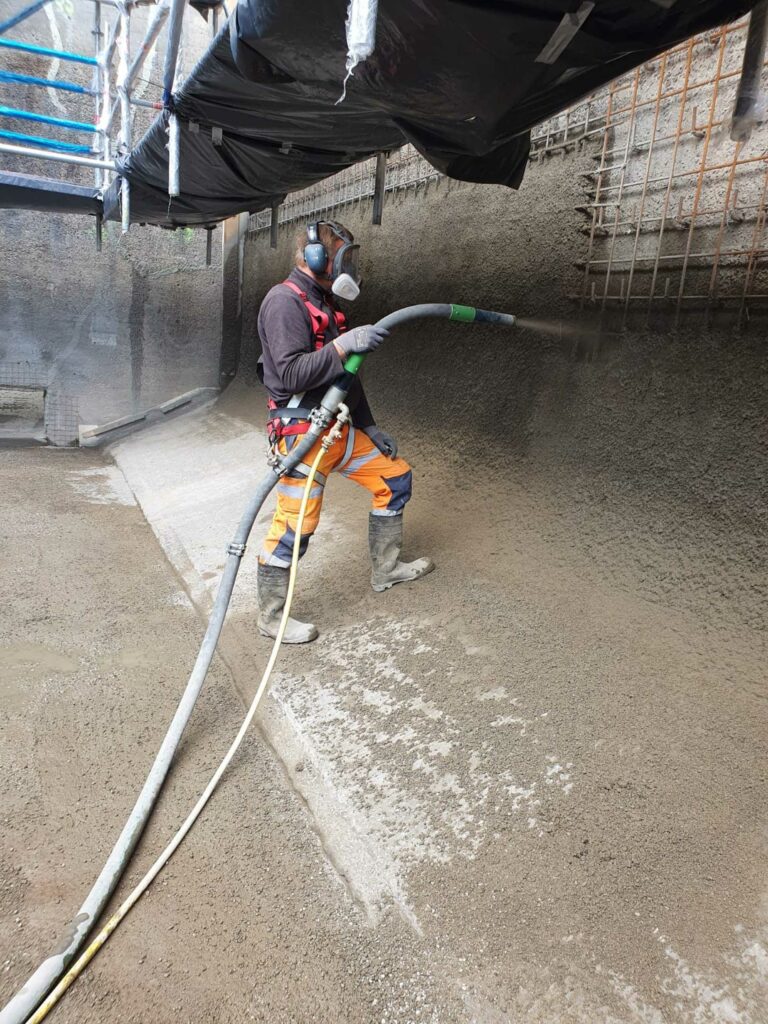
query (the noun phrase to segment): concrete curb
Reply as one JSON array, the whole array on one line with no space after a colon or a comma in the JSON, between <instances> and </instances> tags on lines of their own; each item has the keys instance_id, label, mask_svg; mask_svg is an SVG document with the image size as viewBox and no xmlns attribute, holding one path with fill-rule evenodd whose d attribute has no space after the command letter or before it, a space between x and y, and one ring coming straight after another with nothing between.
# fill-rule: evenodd
<instances>
[{"instance_id":1,"label":"concrete curb","mask_svg":"<svg viewBox=\"0 0 768 1024\"><path fill-rule=\"evenodd\" d=\"M213 400L219 393L220 389L215 387L199 387L142 412L133 414L114 420L102 425L79 425L78 439L80 447L95 447L115 440L158 421L182 409L187 410L200 407L204 402Z\"/></svg>"}]
</instances>

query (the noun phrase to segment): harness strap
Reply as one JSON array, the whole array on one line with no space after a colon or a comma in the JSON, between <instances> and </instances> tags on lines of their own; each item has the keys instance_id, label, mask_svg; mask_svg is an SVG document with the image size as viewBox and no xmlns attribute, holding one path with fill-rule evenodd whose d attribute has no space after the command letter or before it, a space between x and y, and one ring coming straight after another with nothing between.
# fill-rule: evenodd
<instances>
[{"instance_id":1,"label":"harness strap","mask_svg":"<svg viewBox=\"0 0 768 1024\"><path fill-rule=\"evenodd\" d=\"M291 407L276 407L270 408L267 419L271 420L283 418L287 420L290 419L309 419L311 415L312 410L301 406Z\"/></svg>"},{"instance_id":2,"label":"harness strap","mask_svg":"<svg viewBox=\"0 0 768 1024\"><path fill-rule=\"evenodd\" d=\"M282 437L304 434L308 431L311 411L299 405L304 394L293 396L286 406L279 407L273 399L268 398L268 422L275 439ZM293 281L286 279L281 283L298 295L307 310L312 328L315 350L319 351L324 347L326 340L325 335L330 323L329 315L310 301L306 293ZM347 321L345 315L335 307L331 306L334 322L339 335L347 330Z\"/></svg>"},{"instance_id":3,"label":"harness strap","mask_svg":"<svg viewBox=\"0 0 768 1024\"><path fill-rule=\"evenodd\" d=\"M327 331L330 321L329 315L309 301L307 294L296 283L286 279L283 284L300 297L309 315L313 331L315 347L316 351L322 349L325 343L325 332Z\"/></svg>"}]
</instances>

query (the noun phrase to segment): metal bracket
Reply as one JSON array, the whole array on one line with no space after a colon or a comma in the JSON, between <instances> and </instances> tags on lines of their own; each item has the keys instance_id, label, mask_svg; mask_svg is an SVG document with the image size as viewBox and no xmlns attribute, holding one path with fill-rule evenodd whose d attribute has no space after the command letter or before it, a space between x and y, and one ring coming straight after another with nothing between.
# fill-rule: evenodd
<instances>
[{"instance_id":1,"label":"metal bracket","mask_svg":"<svg viewBox=\"0 0 768 1024\"><path fill-rule=\"evenodd\" d=\"M372 222L375 225L381 225L385 194L386 184L386 177L388 154L385 150L378 153L376 160L375 180L373 201Z\"/></svg>"}]
</instances>

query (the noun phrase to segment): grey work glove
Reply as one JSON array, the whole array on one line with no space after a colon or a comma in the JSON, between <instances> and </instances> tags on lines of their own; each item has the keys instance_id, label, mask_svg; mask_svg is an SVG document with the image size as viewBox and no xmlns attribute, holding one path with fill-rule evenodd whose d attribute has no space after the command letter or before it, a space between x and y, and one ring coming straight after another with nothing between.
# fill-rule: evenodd
<instances>
[{"instance_id":1,"label":"grey work glove","mask_svg":"<svg viewBox=\"0 0 768 1024\"><path fill-rule=\"evenodd\" d=\"M342 334L333 341L347 355L355 353L365 353L375 351L388 335L388 331L375 325L362 325Z\"/></svg>"},{"instance_id":2,"label":"grey work glove","mask_svg":"<svg viewBox=\"0 0 768 1024\"><path fill-rule=\"evenodd\" d=\"M393 459L397 456L398 447L397 443L393 437L387 433L379 429L375 424L371 426L363 428L363 432L370 438L374 445L382 454Z\"/></svg>"}]
</instances>

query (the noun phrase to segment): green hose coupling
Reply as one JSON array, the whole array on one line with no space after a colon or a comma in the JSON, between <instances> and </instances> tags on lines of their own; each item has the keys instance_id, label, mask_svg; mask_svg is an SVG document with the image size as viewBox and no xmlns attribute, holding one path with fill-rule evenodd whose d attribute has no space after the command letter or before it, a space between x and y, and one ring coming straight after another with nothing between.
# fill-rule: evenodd
<instances>
[{"instance_id":1,"label":"green hose coupling","mask_svg":"<svg viewBox=\"0 0 768 1024\"><path fill-rule=\"evenodd\" d=\"M450 311L449 320L457 322L471 323L475 321L477 312L475 308L456 304L450 304Z\"/></svg>"},{"instance_id":2,"label":"green hose coupling","mask_svg":"<svg viewBox=\"0 0 768 1024\"><path fill-rule=\"evenodd\" d=\"M352 353L343 364L344 370L355 375L359 370L363 363L367 353Z\"/></svg>"},{"instance_id":3,"label":"green hose coupling","mask_svg":"<svg viewBox=\"0 0 768 1024\"><path fill-rule=\"evenodd\" d=\"M449 317L451 321L467 323L493 323L508 326L514 326L517 320L514 315L460 305L451 304Z\"/></svg>"}]
</instances>

